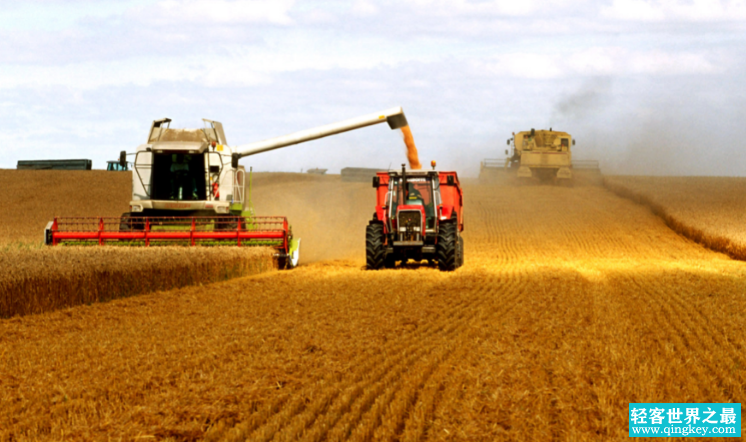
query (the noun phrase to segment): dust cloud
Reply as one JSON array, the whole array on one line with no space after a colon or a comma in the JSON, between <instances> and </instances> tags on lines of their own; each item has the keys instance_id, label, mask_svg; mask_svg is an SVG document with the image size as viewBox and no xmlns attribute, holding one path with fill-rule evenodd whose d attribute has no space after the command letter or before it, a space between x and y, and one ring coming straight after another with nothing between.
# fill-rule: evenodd
<instances>
[{"instance_id":1,"label":"dust cloud","mask_svg":"<svg viewBox=\"0 0 746 442\"><path fill-rule=\"evenodd\" d=\"M642 77L636 79L599 77L590 79L581 85L574 92L561 96L552 107L549 127L571 133L578 143L573 149L573 159L599 160L603 174L675 176L701 175L716 176L743 176L746 169L746 150L739 134L741 122L746 118L746 98L733 93L733 84L718 84L698 78L683 78L671 77L664 80Z\"/></svg>"},{"instance_id":2,"label":"dust cloud","mask_svg":"<svg viewBox=\"0 0 746 442\"><path fill-rule=\"evenodd\" d=\"M286 216L296 238L301 238L300 253L300 263L307 264L323 260L350 259L359 262L361 266L365 264L365 229L375 210L376 196L369 182L342 182L340 175L321 175L290 173L255 173L253 179L252 197L257 216Z\"/></svg>"}]
</instances>

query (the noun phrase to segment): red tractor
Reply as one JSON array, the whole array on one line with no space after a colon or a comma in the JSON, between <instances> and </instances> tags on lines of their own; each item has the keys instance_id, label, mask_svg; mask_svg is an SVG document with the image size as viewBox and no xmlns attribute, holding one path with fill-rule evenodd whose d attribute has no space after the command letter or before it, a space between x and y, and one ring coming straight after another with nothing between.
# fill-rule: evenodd
<instances>
[{"instance_id":1,"label":"red tractor","mask_svg":"<svg viewBox=\"0 0 746 442\"><path fill-rule=\"evenodd\" d=\"M464 260L462 230L463 232L463 202L462 191L456 172L422 171L406 171L404 164L401 171L378 172L373 179L373 185L377 193L376 211L366 230L366 260L368 269L394 268L398 260L405 264L409 259L417 261L426 260L432 265L436 263L441 270L452 271L461 266Z\"/></svg>"}]
</instances>

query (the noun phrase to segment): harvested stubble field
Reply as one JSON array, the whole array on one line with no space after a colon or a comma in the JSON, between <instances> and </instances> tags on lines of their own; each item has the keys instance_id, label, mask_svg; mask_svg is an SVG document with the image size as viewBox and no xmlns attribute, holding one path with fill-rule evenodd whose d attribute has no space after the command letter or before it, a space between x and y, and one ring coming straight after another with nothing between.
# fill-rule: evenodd
<instances>
[{"instance_id":1,"label":"harvested stubble field","mask_svg":"<svg viewBox=\"0 0 746 442\"><path fill-rule=\"evenodd\" d=\"M294 217L295 231L314 232L343 224L346 218L363 220L359 225L326 233L338 246L329 248L323 260L289 271L176 290L0 322L0 440L416 440L611 440L627 438L627 405L631 402L744 402L746 379L746 266L677 235L647 209L598 187L504 186L466 185L466 266L450 274L419 266L373 272L363 271L363 231L375 198L368 186L347 185L330 178L295 185L256 181L256 204L290 213L289 205L316 194L324 198L307 207L309 218ZM346 213L358 204L366 210L361 214Z\"/></svg>"},{"instance_id":2,"label":"harvested stubble field","mask_svg":"<svg viewBox=\"0 0 746 442\"><path fill-rule=\"evenodd\" d=\"M672 229L714 250L720 251L740 260L746 260L746 232L743 228L746 224L746 178L728 177L657 177L635 176L613 176L604 178L606 187L618 194L650 207L657 215L661 216Z\"/></svg>"}]
</instances>

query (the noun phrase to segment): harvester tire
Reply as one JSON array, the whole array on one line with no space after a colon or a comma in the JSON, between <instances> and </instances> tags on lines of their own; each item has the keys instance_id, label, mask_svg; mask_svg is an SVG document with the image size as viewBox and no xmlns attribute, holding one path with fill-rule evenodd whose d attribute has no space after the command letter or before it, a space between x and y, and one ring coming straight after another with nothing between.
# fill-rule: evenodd
<instances>
[{"instance_id":1,"label":"harvester tire","mask_svg":"<svg viewBox=\"0 0 746 442\"><path fill-rule=\"evenodd\" d=\"M377 270L383 268L385 264L385 246L384 242L385 238L383 224L374 223L376 224L369 224L366 228L366 260L367 268L371 270Z\"/></svg>"},{"instance_id":2,"label":"harvester tire","mask_svg":"<svg viewBox=\"0 0 746 442\"><path fill-rule=\"evenodd\" d=\"M455 221L446 221L441 224L437 238L436 253L436 257L438 261L438 266L441 271L452 271L457 269L459 265L458 248L458 240L457 225Z\"/></svg>"}]
</instances>

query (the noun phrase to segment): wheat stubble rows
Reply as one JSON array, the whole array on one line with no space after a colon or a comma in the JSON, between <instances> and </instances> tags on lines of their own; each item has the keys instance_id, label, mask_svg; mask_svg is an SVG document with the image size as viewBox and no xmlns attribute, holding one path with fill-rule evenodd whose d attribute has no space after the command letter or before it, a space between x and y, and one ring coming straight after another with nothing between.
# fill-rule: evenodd
<instances>
[{"instance_id":1,"label":"wheat stubble rows","mask_svg":"<svg viewBox=\"0 0 746 442\"><path fill-rule=\"evenodd\" d=\"M626 418L628 402L743 402L746 397L744 264L708 250L675 234L646 209L597 187L557 188L546 186L511 188L466 186L466 266L450 274L418 266L378 272L361 271L362 260L321 261L290 271L165 292L0 322L0 440L308 440L598 440L627 438ZM368 198L367 189L360 189L360 198Z\"/></svg>"}]
</instances>

